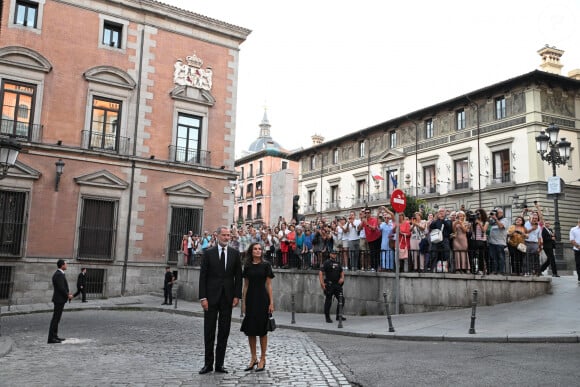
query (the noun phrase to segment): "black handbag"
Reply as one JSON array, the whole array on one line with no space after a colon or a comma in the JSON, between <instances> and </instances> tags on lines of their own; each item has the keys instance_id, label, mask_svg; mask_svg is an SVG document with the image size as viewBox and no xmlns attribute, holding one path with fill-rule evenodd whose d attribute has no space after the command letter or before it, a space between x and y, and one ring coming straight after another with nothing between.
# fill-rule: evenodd
<instances>
[{"instance_id":1,"label":"black handbag","mask_svg":"<svg viewBox=\"0 0 580 387\"><path fill-rule=\"evenodd\" d=\"M267 327L267 331L273 332L276 328L276 323L275 319L272 314L269 314L268 316Z\"/></svg>"}]
</instances>

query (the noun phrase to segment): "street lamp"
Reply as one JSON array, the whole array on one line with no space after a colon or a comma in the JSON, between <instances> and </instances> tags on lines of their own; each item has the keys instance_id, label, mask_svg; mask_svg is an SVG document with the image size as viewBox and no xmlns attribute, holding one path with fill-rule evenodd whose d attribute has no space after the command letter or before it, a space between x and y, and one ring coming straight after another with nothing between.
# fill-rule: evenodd
<instances>
[{"instance_id":1,"label":"street lamp","mask_svg":"<svg viewBox=\"0 0 580 387\"><path fill-rule=\"evenodd\" d=\"M0 179L4 179L8 173L8 169L14 166L19 153L21 149L20 144L11 138L10 139L2 138L0 141Z\"/></svg>"},{"instance_id":2,"label":"street lamp","mask_svg":"<svg viewBox=\"0 0 580 387\"><path fill-rule=\"evenodd\" d=\"M537 152L540 156L542 160L552 165L552 176L556 178L556 166L565 165L570 157L571 143L564 138L558 141L559 127L551 123L546 130L547 134L542 130L539 135L535 137L537 148ZM559 218L559 213L558 202L559 192L554 194L554 228L556 240L556 259L559 260L563 259L563 247L561 243L561 230Z\"/></svg>"}]
</instances>

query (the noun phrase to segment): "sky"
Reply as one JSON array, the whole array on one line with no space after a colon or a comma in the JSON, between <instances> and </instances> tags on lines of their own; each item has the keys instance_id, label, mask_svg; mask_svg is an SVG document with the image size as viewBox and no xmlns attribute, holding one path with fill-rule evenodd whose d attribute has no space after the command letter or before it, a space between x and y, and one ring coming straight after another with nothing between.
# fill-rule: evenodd
<instances>
[{"instance_id":1,"label":"sky","mask_svg":"<svg viewBox=\"0 0 580 387\"><path fill-rule=\"evenodd\" d=\"M409 0L403 1L369 0L348 1L340 0L160 0L165 3L222 21L253 30L240 49L236 121L236 157L259 136L259 126L266 108L273 139L287 150L311 147L311 136L317 134L331 140L490 85L539 69L541 59L537 51L547 44L565 51L561 59L563 75L580 67L580 34L576 26L580 17L580 0L527 1L491 0L483 2L456 0Z\"/></svg>"}]
</instances>

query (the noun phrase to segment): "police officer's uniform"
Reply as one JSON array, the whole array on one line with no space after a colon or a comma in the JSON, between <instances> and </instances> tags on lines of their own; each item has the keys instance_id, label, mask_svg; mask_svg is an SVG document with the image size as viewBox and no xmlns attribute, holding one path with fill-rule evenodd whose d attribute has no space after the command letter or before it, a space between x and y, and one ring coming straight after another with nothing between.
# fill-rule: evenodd
<instances>
[{"instance_id":1,"label":"police officer's uniform","mask_svg":"<svg viewBox=\"0 0 580 387\"><path fill-rule=\"evenodd\" d=\"M326 296L324 308L325 317L327 322L331 323L330 315L330 311L333 296L340 302L342 294L342 307L344 310L344 300L342 283L344 282L344 273L340 264L336 259L337 252L334 251L330 253L331 257L324 262L320 269L319 276L320 282ZM338 320L339 316L339 308L337 303L336 319ZM338 282L342 279L341 283ZM343 316L342 320L345 320Z\"/></svg>"}]
</instances>

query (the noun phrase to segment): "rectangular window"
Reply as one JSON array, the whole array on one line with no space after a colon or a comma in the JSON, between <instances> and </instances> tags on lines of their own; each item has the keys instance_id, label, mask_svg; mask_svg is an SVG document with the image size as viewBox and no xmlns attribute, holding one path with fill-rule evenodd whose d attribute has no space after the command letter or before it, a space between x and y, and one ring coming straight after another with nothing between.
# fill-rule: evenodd
<instances>
[{"instance_id":1,"label":"rectangular window","mask_svg":"<svg viewBox=\"0 0 580 387\"><path fill-rule=\"evenodd\" d=\"M14 24L21 25L26 27L37 28L38 3L28 1L16 1L16 7L15 11Z\"/></svg>"},{"instance_id":2,"label":"rectangular window","mask_svg":"<svg viewBox=\"0 0 580 387\"><path fill-rule=\"evenodd\" d=\"M250 220L254 219L252 217L252 205L248 205L247 207L247 211L246 220Z\"/></svg>"},{"instance_id":3,"label":"rectangular window","mask_svg":"<svg viewBox=\"0 0 580 387\"><path fill-rule=\"evenodd\" d=\"M169 231L169 243L167 247L167 263L177 263L177 252L180 248L183 236L189 232L187 231L192 231L194 235L196 234L200 235L202 232L202 209L183 207L171 207L171 221Z\"/></svg>"},{"instance_id":4,"label":"rectangular window","mask_svg":"<svg viewBox=\"0 0 580 387\"><path fill-rule=\"evenodd\" d=\"M7 81L3 81L1 93L0 97L2 109L1 128L1 133L12 136L29 139L31 136L32 122L34 113L33 109L35 101L36 86L19 82Z\"/></svg>"},{"instance_id":5,"label":"rectangular window","mask_svg":"<svg viewBox=\"0 0 580 387\"><path fill-rule=\"evenodd\" d=\"M243 165L240 169L240 178L242 181L245 177L244 172L244 168Z\"/></svg>"},{"instance_id":6,"label":"rectangular window","mask_svg":"<svg viewBox=\"0 0 580 387\"><path fill-rule=\"evenodd\" d=\"M249 178L253 177L253 164L249 164L248 176Z\"/></svg>"},{"instance_id":7,"label":"rectangular window","mask_svg":"<svg viewBox=\"0 0 580 387\"><path fill-rule=\"evenodd\" d=\"M86 290L88 298L95 298L93 296L104 296L104 287L105 281L106 269L91 268L87 268L86 275Z\"/></svg>"},{"instance_id":8,"label":"rectangular window","mask_svg":"<svg viewBox=\"0 0 580 387\"><path fill-rule=\"evenodd\" d=\"M256 219L262 219L262 205L261 203L257 203L256 206Z\"/></svg>"},{"instance_id":9,"label":"rectangular window","mask_svg":"<svg viewBox=\"0 0 580 387\"><path fill-rule=\"evenodd\" d=\"M386 171L387 177L386 185L387 187L387 194L390 195L398 186L398 171L396 170L388 170Z\"/></svg>"},{"instance_id":10,"label":"rectangular window","mask_svg":"<svg viewBox=\"0 0 580 387\"><path fill-rule=\"evenodd\" d=\"M334 149L333 152L332 161L333 159L333 164L338 164L339 160L339 151L338 149Z\"/></svg>"},{"instance_id":11,"label":"rectangular window","mask_svg":"<svg viewBox=\"0 0 580 387\"><path fill-rule=\"evenodd\" d=\"M90 137L89 149L100 149L114 151L118 150L119 129L118 124L121 112L121 102L104 98L94 97L93 100L91 124L89 139Z\"/></svg>"},{"instance_id":12,"label":"rectangular window","mask_svg":"<svg viewBox=\"0 0 580 387\"><path fill-rule=\"evenodd\" d=\"M282 161L281 168L283 170L287 169L288 167L288 162L286 161Z\"/></svg>"},{"instance_id":13,"label":"rectangular window","mask_svg":"<svg viewBox=\"0 0 580 387\"><path fill-rule=\"evenodd\" d=\"M178 121L176 145L176 161L181 162L200 164L202 160L201 149L200 149L202 126L202 118L197 116L189 115L180 113L178 116Z\"/></svg>"},{"instance_id":14,"label":"rectangular window","mask_svg":"<svg viewBox=\"0 0 580 387\"><path fill-rule=\"evenodd\" d=\"M465 113L464 109L461 109L456 111L456 129L459 130L465 129L466 125L465 117Z\"/></svg>"},{"instance_id":15,"label":"rectangular window","mask_svg":"<svg viewBox=\"0 0 580 387\"><path fill-rule=\"evenodd\" d=\"M257 175L260 176L258 175L263 175L263 161L261 160L259 160L259 163Z\"/></svg>"},{"instance_id":16,"label":"rectangular window","mask_svg":"<svg viewBox=\"0 0 580 387\"><path fill-rule=\"evenodd\" d=\"M238 223L240 220L243 221L243 207L239 207L238 210Z\"/></svg>"},{"instance_id":17,"label":"rectangular window","mask_svg":"<svg viewBox=\"0 0 580 387\"><path fill-rule=\"evenodd\" d=\"M310 170L314 170L316 169L317 159L316 161L316 156L311 156L310 159Z\"/></svg>"},{"instance_id":18,"label":"rectangular window","mask_svg":"<svg viewBox=\"0 0 580 387\"><path fill-rule=\"evenodd\" d=\"M13 285L13 281L14 266L0 266L0 300L10 300L12 293Z\"/></svg>"},{"instance_id":19,"label":"rectangular window","mask_svg":"<svg viewBox=\"0 0 580 387\"><path fill-rule=\"evenodd\" d=\"M103 45L104 45L116 48L121 48L122 35L123 31L123 26L119 24L106 21L105 20L103 28L103 37L102 41Z\"/></svg>"},{"instance_id":20,"label":"rectangular window","mask_svg":"<svg viewBox=\"0 0 580 387\"><path fill-rule=\"evenodd\" d=\"M258 181L257 183L256 181L256 196L261 196L263 195L262 186L262 181Z\"/></svg>"},{"instance_id":21,"label":"rectangular window","mask_svg":"<svg viewBox=\"0 0 580 387\"><path fill-rule=\"evenodd\" d=\"M462 189L469 188L469 166L468 159L467 158L454 161L454 172L455 178L454 183L455 189Z\"/></svg>"},{"instance_id":22,"label":"rectangular window","mask_svg":"<svg viewBox=\"0 0 580 387\"><path fill-rule=\"evenodd\" d=\"M246 190L246 198L250 198L253 197L253 183L252 185L251 183L247 185Z\"/></svg>"},{"instance_id":23,"label":"rectangular window","mask_svg":"<svg viewBox=\"0 0 580 387\"><path fill-rule=\"evenodd\" d=\"M432 138L434 135L433 121L432 119L429 119L425 120L425 138L428 139Z\"/></svg>"},{"instance_id":24,"label":"rectangular window","mask_svg":"<svg viewBox=\"0 0 580 387\"><path fill-rule=\"evenodd\" d=\"M334 206L338 206L338 185L335 185L330 187L331 193L330 191L331 199L331 205Z\"/></svg>"},{"instance_id":25,"label":"rectangular window","mask_svg":"<svg viewBox=\"0 0 580 387\"><path fill-rule=\"evenodd\" d=\"M423 184L425 191L426 194L436 193L436 172L435 167L434 165L431 165L423 167Z\"/></svg>"},{"instance_id":26,"label":"rectangular window","mask_svg":"<svg viewBox=\"0 0 580 387\"><path fill-rule=\"evenodd\" d=\"M315 195L316 194L315 190L309 190L308 193L308 206L314 206L316 202Z\"/></svg>"},{"instance_id":27,"label":"rectangular window","mask_svg":"<svg viewBox=\"0 0 580 387\"><path fill-rule=\"evenodd\" d=\"M396 131L391 131L389 134L389 145L391 149L397 147L397 138Z\"/></svg>"},{"instance_id":28,"label":"rectangular window","mask_svg":"<svg viewBox=\"0 0 580 387\"><path fill-rule=\"evenodd\" d=\"M366 153L365 152L365 141L360 141L358 145L359 153L359 157L365 157Z\"/></svg>"},{"instance_id":29,"label":"rectangular window","mask_svg":"<svg viewBox=\"0 0 580 387\"><path fill-rule=\"evenodd\" d=\"M110 200L91 199L85 198L82 202L82 209L79 233L78 259L113 260L116 229L116 210L117 202Z\"/></svg>"},{"instance_id":30,"label":"rectangular window","mask_svg":"<svg viewBox=\"0 0 580 387\"><path fill-rule=\"evenodd\" d=\"M356 194L358 199L364 199L367 195L367 185L365 180L358 180L357 183L357 189Z\"/></svg>"},{"instance_id":31,"label":"rectangular window","mask_svg":"<svg viewBox=\"0 0 580 387\"><path fill-rule=\"evenodd\" d=\"M495 99L495 118L498 119L502 119L506 117L506 101L504 96Z\"/></svg>"},{"instance_id":32,"label":"rectangular window","mask_svg":"<svg viewBox=\"0 0 580 387\"><path fill-rule=\"evenodd\" d=\"M511 181L510 176L510 151L507 149L505 149L500 151L494 152L492 156L493 158L493 183L505 183Z\"/></svg>"},{"instance_id":33,"label":"rectangular window","mask_svg":"<svg viewBox=\"0 0 580 387\"><path fill-rule=\"evenodd\" d=\"M20 256L21 252L23 233L25 229L25 212L26 192L4 191L3 189L0 193L0 255L5 256Z\"/></svg>"}]
</instances>

